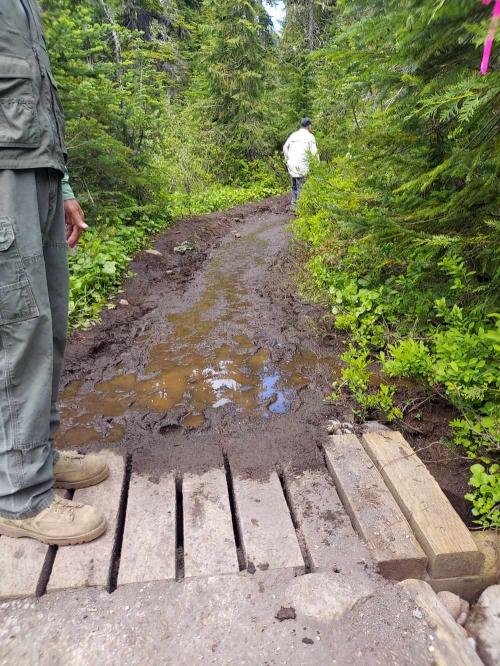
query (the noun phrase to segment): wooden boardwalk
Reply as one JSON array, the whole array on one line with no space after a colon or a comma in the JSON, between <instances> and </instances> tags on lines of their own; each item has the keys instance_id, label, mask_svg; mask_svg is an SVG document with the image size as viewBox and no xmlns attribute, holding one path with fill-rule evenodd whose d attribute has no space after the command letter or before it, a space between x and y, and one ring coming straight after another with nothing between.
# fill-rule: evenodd
<instances>
[{"instance_id":1,"label":"wooden boardwalk","mask_svg":"<svg viewBox=\"0 0 500 666\"><path fill-rule=\"evenodd\" d=\"M413 578L425 579L436 589L451 589L470 597L493 581L492 555L485 558L483 554L498 548L498 539L490 532L475 541L427 470L399 433L387 431L367 433L361 440L352 434L330 436L324 446L325 468L298 474L279 469L263 479L233 477L223 468L175 479L173 473L154 480L130 470L121 454L110 451L101 452L112 470L108 479L100 485L75 492L74 499L98 506L107 516L109 527L106 535L89 544L57 548L44 546L31 540L0 537L0 599L31 596L59 590L96 586L113 591L118 585L228 574L285 569L297 574L336 568L345 548L362 539L369 548L375 568L386 577L398 580Z\"/></svg>"}]
</instances>

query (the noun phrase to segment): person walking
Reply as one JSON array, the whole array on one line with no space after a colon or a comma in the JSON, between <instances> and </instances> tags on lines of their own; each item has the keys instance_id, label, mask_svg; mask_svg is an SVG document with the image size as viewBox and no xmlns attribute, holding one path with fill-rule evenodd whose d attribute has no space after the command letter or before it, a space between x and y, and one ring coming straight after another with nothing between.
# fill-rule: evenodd
<instances>
[{"instance_id":1,"label":"person walking","mask_svg":"<svg viewBox=\"0 0 500 666\"><path fill-rule=\"evenodd\" d=\"M65 165L67 155L64 143L64 116L45 45L40 9L35 0L0 0L0 535L10 537L30 537L47 544L65 545L86 542L98 537L106 530L106 519L98 509L65 499L54 493L54 488L81 488L103 481L110 472L98 457L55 452L54 434L60 422L56 403L66 338L69 288L67 246L74 247L86 226L83 213L71 190Z\"/></svg>"},{"instance_id":2,"label":"person walking","mask_svg":"<svg viewBox=\"0 0 500 666\"><path fill-rule=\"evenodd\" d=\"M306 117L301 120L300 128L289 136L283 147L283 151L289 174L291 178L291 202L292 210L296 209L297 203L300 196L303 185L309 172L311 156L318 159L318 152L315 138L312 132L312 123L311 119Z\"/></svg>"}]
</instances>

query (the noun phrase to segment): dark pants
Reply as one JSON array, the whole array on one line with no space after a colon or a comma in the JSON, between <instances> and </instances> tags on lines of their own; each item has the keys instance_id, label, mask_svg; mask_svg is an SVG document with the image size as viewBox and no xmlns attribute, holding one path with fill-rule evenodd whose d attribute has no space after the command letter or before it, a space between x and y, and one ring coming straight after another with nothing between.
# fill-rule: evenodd
<instances>
[{"instance_id":1,"label":"dark pants","mask_svg":"<svg viewBox=\"0 0 500 666\"><path fill-rule=\"evenodd\" d=\"M291 204L293 209L295 209L299 198L300 198L301 191L306 179L305 177L295 177L291 176Z\"/></svg>"}]
</instances>

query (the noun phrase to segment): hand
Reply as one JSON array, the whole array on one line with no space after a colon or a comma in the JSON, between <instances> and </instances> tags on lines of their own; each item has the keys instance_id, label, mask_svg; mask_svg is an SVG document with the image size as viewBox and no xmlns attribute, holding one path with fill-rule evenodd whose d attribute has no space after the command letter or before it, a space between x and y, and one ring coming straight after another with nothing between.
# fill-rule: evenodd
<instances>
[{"instance_id":1,"label":"hand","mask_svg":"<svg viewBox=\"0 0 500 666\"><path fill-rule=\"evenodd\" d=\"M64 201L64 209L66 229L66 239L69 247L74 248L78 242L83 231L88 230L88 226L84 221L84 214L82 209L76 199L69 199Z\"/></svg>"}]
</instances>

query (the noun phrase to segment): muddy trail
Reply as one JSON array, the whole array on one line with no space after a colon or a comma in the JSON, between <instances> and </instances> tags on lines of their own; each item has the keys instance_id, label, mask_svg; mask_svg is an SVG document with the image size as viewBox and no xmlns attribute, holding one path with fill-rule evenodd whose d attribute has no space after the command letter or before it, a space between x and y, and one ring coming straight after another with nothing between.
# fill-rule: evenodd
<instances>
[{"instance_id":1,"label":"muddy trail","mask_svg":"<svg viewBox=\"0 0 500 666\"><path fill-rule=\"evenodd\" d=\"M333 405L323 401L342 365L340 358L349 341L326 321L324 308L300 301L296 279L299 269L290 246L288 197L283 196L180 222L156 238L154 249L140 253L131 264L132 276L114 301L114 309L104 310L101 323L87 331L74 333L68 347L61 399L62 425L56 442L59 447L87 450L118 446L133 455L134 470L154 478L173 470L179 474L203 471L229 462L234 473L264 478L278 465L299 471L324 466L321 448L327 419L352 420L352 402L345 396ZM450 407L431 400L407 380L397 387L401 398L422 406L419 422L408 419L399 425L465 521L470 518L463 496L466 491L463 461L442 446L441 439L449 433ZM183 253L174 251L185 243L190 249Z\"/></svg>"},{"instance_id":2,"label":"muddy trail","mask_svg":"<svg viewBox=\"0 0 500 666\"><path fill-rule=\"evenodd\" d=\"M84 450L114 449L129 456L108 456L112 474L104 483L89 489L89 498L106 512L111 529L93 544L42 551L5 550L18 594L19 580L42 597L31 603L22 600L0 604L0 665L5 652L8 664L101 663L103 654L112 654L125 663L158 664L158 655L174 655L176 663L317 664L453 664L438 651L449 647L438 626L434 609L427 617L414 593L384 577L379 561L408 567L412 579L421 559L396 529L402 522L392 510L386 511L376 484L349 485L353 468L341 464L343 455L328 459L327 419L352 420L352 407L347 396L333 405L325 401L348 340L323 323L326 308L301 302L295 278L301 262L290 249L288 198L277 197L228 211L180 222L157 238L152 251L141 252L131 264L133 274L96 327L73 335L68 347L61 405L63 426L58 434L58 447ZM332 465L340 464L346 493L356 494L365 527L369 525L372 549L358 536L332 477ZM76 501L86 501L85 489L75 491ZM185 243L194 248L182 254L174 250ZM36 638L26 649L26 629ZM420 442L432 441L437 429Z\"/></svg>"},{"instance_id":3,"label":"muddy trail","mask_svg":"<svg viewBox=\"0 0 500 666\"><path fill-rule=\"evenodd\" d=\"M154 477L173 469L180 474L219 467L227 455L233 470L243 475L265 476L278 464L300 470L324 465L319 447L326 419L339 411L323 402L338 367L338 351L313 331L319 308L298 301L289 251L289 215L287 197L276 197L254 204L245 205L226 212L183 221L156 239L156 254L142 252L131 265L134 276L126 283L124 293L115 299L116 309L105 311L101 323L88 331L74 334L68 348L61 403L63 426L58 435L58 447L76 448L124 447L133 455L135 470ZM181 254L173 250L187 240L195 249ZM118 305L124 298L130 305Z\"/></svg>"}]
</instances>

